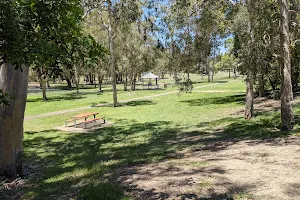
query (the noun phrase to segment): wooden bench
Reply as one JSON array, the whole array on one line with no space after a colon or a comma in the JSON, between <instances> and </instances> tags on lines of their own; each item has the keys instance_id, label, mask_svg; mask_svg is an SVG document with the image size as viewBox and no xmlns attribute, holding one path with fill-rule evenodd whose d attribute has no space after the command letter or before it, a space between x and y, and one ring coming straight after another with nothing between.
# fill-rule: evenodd
<instances>
[{"instance_id":1,"label":"wooden bench","mask_svg":"<svg viewBox=\"0 0 300 200\"><path fill-rule=\"evenodd\" d=\"M98 120L102 119L104 122L105 124L105 117L100 117L96 118L96 115L100 113L97 112L87 112L89 113L84 113L76 115L71 117L72 118L65 121L65 126L68 127L68 123L73 122L74 124L74 128L75 128L80 124L84 124L84 127L87 128L87 124L94 122L96 122ZM77 120L84 120L83 122L77 123L76 124ZM87 119L91 116L94 116L94 118L89 120Z\"/></svg>"},{"instance_id":2,"label":"wooden bench","mask_svg":"<svg viewBox=\"0 0 300 200\"><path fill-rule=\"evenodd\" d=\"M84 124L84 128L87 129L87 124L93 123L97 121L98 120L102 119L103 120L103 124L105 124L105 117L98 117L100 118L95 118L82 122Z\"/></svg>"},{"instance_id":3,"label":"wooden bench","mask_svg":"<svg viewBox=\"0 0 300 200\"><path fill-rule=\"evenodd\" d=\"M65 120L65 126L68 127L68 123L71 123L71 121L74 125L74 120L72 119L67 119L69 120Z\"/></svg>"},{"instance_id":4,"label":"wooden bench","mask_svg":"<svg viewBox=\"0 0 300 200\"><path fill-rule=\"evenodd\" d=\"M69 126L67 126L69 122L70 124L72 122L74 126L76 123L77 122L73 120L75 119L67 119L69 120L65 120L65 126L67 127ZM82 118L78 118L75 120L85 119L86 121L86 118L84 117L80 117Z\"/></svg>"}]
</instances>

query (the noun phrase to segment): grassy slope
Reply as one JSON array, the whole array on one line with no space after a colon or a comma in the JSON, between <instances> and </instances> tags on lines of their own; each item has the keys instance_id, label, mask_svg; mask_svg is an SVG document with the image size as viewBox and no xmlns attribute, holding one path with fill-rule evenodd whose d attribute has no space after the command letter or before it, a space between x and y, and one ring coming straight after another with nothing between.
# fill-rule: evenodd
<instances>
[{"instance_id":1,"label":"grassy slope","mask_svg":"<svg viewBox=\"0 0 300 200\"><path fill-rule=\"evenodd\" d=\"M94 108L113 122L113 126L98 130L91 133L67 133L53 130L53 127L62 125L64 120L75 113L73 113L25 122L24 151L26 163L25 165L33 176L28 180L29 184L23 189L25 199L68 199L74 197L79 197L83 199L129 199L124 193L123 189L107 181L110 177L110 172L119 167L144 163L160 162L166 159L181 157L182 153L206 145L207 141L215 141L229 138L235 141L250 139L257 140L282 135L274 126L279 123L279 113L261 115L250 121L245 121L240 117L233 114L243 108L243 96L244 83L237 81L197 89L192 93L179 95L173 94L152 99L123 104L121 107L115 108L108 107ZM195 135L201 136L201 140L185 142L179 138L187 138ZM223 127L221 133L213 134L219 127ZM35 104L29 106L27 112L33 109ZM208 93L208 90L217 90L213 93ZM298 132L298 125L294 132ZM296 114L300 113L297 107Z\"/></svg>"}]
</instances>

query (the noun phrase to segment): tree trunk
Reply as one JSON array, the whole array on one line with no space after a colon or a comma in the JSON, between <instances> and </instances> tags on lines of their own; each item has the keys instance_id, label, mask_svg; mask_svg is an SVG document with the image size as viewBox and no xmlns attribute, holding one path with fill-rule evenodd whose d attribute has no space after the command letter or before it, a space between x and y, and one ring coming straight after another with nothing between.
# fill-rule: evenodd
<instances>
[{"instance_id":1,"label":"tree trunk","mask_svg":"<svg viewBox=\"0 0 300 200\"><path fill-rule=\"evenodd\" d=\"M207 59L207 66L205 67L207 67L206 71L207 71L208 78L208 82L211 82L210 72L209 59L208 57Z\"/></svg>"},{"instance_id":2,"label":"tree trunk","mask_svg":"<svg viewBox=\"0 0 300 200\"><path fill-rule=\"evenodd\" d=\"M229 68L229 78L231 78L231 70Z\"/></svg>"},{"instance_id":3,"label":"tree trunk","mask_svg":"<svg viewBox=\"0 0 300 200\"><path fill-rule=\"evenodd\" d=\"M99 90L101 93L102 89L102 86L103 78L99 72L97 75L98 81Z\"/></svg>"},{"instance_id":4,"label":"tree trunk","mask_svg":"<svg viewBox=\"0 0 300 200\"><path fill-rule=\"evenodd\" d=\"M93 76L90 72L88 76L89 78L89 84L92 85L93 83Z\"/></svg>"},{"instance_id":5,"label":"tree trunk","mask_svg":"<svg viewBox=\"0 0 300 200\"><path fill-rule=\"evenodd\" d=\"M234 72L233 70L234 75L234 79L236 79L237 78L236 69L234 66Z\"/></svg>"},{"instance_id":6,"label":"tree trunk","mask_svg":"<svg viewBox=\"0 0 300 200\"><path fill-rule=\"evenodd\" d=\"M131 91L135 91L136 87L136 76L138 75L134 74L133 77L131 84Z\"/></svg>"},{"instance_id":7,"label":"tree trunk","mask_svg":"<svg viewBox=\"0 0 300 200\"><path fill-rule=\"evenodd\" d=\"M264 79L264 76L262 70L258 76L258 89L259 97L264 97L265 95Z\"/></svg>"},{"instance_id":8,"label":"tree trunk","mask_svg":"<svg viewBox=\"0 0 300 200\"><path fill-rule=\"evenodd\" d=\"M214 82L214 78L215 66L215 51L214 49L214 54L212 66L212 74L211 81Z\"/></svg>"},{"instance_id":9,"label":"tree trunk","mask_svg":"<svg viewBox=\"0 0 300 200\"><path fill-rule=\"evenodd\" d=\"M69 89L70 88L71 89L72 88L72 84L70 79L66 74L65 78Z\"/></svg>"},{"instance_id":10,"label":"tree trunk","mask_svg":"<svg viewBox=\"0 0 300 200\"><path fill-rule=\"evenodd\" d=\"M253 51L254 51L252 46L255 44L254 27L254 20L253 16L254 10L254 4L253 6L254 1L247 1L247 9L250 15L249 22L249 28L250 26L249 33L251 38L251 42L250 53L249 62L246 64L248 65L246 81L246 90L245 109L244 118L248 120L252 118L254 115L254 79L255 69L251 68L257 63L257 58L253 57Z\"/></svg>"},{"instance_id":11,"label":"tree trunk","mask_svg":"<svg viewBox=\"0 0 300 200\"><path fill-rule=\"evenodd\" d=\"M38 78L42 91L42 97L44 101L45 101L49 100L47 99L46 90L46 82L47 82L43 77L41 72L42 70L41 68L37 73Z\"/></svg>"},{"instance_id":12,"label":"tree trunk","mask_svg":"<svg viewBox=\"0 0 300 200\"><path fill-rule=\"evenodd\" d=\"M25 108L26 104L29 70L27 66L22 66L23 71L22 73L20 69L15 71L15 67L9 64L3 64L0 68L0 88L4 93L8 93L13 97L10 101L10 105L0 105L0 176L3 175L10 177L15 177L22 174L22 150L23 128L23 124Z\"/></svg>"},{"instance_id":13,"label":"tree trunk","mask_svg":"<svg viewBox=\"0 0 300 200\"><path fill-rule=\"evenodd\" d=\"M111 3L109 0L109 5L108 28L109 47L110 50L111 76L113 92L113 106L116 107L118 106L117 94L116 79L116 66L114 48L114 40L113 29L112 24L113 12Z\"/></svg>"},{"instance_id":14,"label":"tree trunk","mask_svg":"<svg viewBox=\"0 0 300 200\"><path fill-rule=\"evenodd\" d=\"M127 91L128 81L128 72L126 67L125 77L124 86L124 91Z\"/></svg>"},{"instance_id":15,"label":"tree trunk","mask_svg":"<svg viewBox=\"0 0 300 200\"><path fill-rule=\"evenodd\" d=\"M284 130L288 130L293 129L294 123L294 118L292 104L293 97L291 77L291 62L289 46L289 10L287 0L278 0L278 2L280 9L280 38L281 60L281 68L282 72L281 89L281 122L282 120L281 129Z\"/></svg>"},{"instance_id":16,"label":"tree trunk","mask_svg":"<svg viewBox=\"0 0 300 200\"><path fill-rule=\"evenodd\" d=\"M75 63L74 68L75 75L74 73L75 77L75 82L77 94L79 94L79 86L80 78L78 70L78 68Z\"/></svg>"},{"instance_id":17,"label":"tree trunk","mask_svg":"<svg viewBox=\"0 0 300 200\"><path fill-rule=\"evenodd\" d=\"M253 100L254 100L253 83L253 75L249 72L246 79L246 94L245 109L244 118L248 120L252 118L254 113Z\"/></svg>"},{"instance_id":18,"label":"tree trunk","mask_svg":"<svg viewBox=\"0 0 300 200\"><path fill-rule=\"evenodd\" d=\"M179 78L178 80L178 74L176 70L175 70L174 74L175 84L179 84L178 83Z\"/></svg>"},{"instance_id":19,"label":"tree trunk","mask_svg":"<svg viewBox=\"0 0 300 200\"><path fill-rule=\"evenodd\" d=\"M42 77L41 77L42 91L43 96L43 100L46 101L48 100L46 93L46 83L47 81Z\"/></svg>"}]
</instances>

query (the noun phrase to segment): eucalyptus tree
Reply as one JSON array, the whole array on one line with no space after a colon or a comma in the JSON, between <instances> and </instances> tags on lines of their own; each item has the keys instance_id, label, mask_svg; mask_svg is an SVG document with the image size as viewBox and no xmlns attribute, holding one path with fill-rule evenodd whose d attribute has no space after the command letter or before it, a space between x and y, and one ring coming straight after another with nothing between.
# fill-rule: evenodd
<instances>
[{"instance_id":1,"label":"eucalyptus tree","mask_svg":"<svg viewBox=\"0 0 300 200\"><path fill-rule=\"evenodd\" d=\"M168 29L167 34L169 37L167 44L171 52L171 61L173 66L177 56L179 61L182 61L186 64L183 66L179 64L179 66L175 65L175 68L183 72L192 70L200 65L206 65L206 70L208 77L208 81L211 81L212 76L211 75L210 59L217 57L218 42L220 38L225 37L229 32L226 16L227 15L226 11L227 7L235 3L234 1L223 0L211 1L203 0L205 1L199 1L190 0L186 1L170 1L170 5L165 9L169 14L165 17L166 25Z\"/></svg>"},{"instance_id":2,"label":"eucalyptus tree","mask_svg":"<svg viewBox=\"0 0 300 200\"><path fill-rule=\"evenodd\" d=\"M13 177L22 174L22 149L23 127L24 114L26 102L28 81L28 66L35 66L42 63L46 66L49 74L55 74L60 69L60 65L66 62L67 54L67 43L72 41L72 36L80 30L78 25L81 20L82 12L79 1L75 0L67 0L51 1L46 0L42 1L30 0L26 1L18 0L2 0L0 3L0 82L0 89L3 93L13 97L5 104L0 104L0 175L12 176Z\"/></svg>"},{"instance_id":3,"label":"eucalyptus tree","mask_svg":"<svg viewBox=\"0 0 300 200\"><path fill-rule=\"evenodd\" d=\"M280 11L280 39L281 61L282 74L281 87L281 122L282 120L281 129L284 130L288 130L293 129L294 123L294 118L292 105L293 97L292 85L291 76L291 62L290 47L289 16L289 5L287 0L278 0Z\"/></svg>"},{"instance_id":4,"label":"eucalyptus tree","mask_svg":"<svg viewBox=\"0 0 300 200\"><path fill-rule=\"evenodd\" d=\"M235 51L241 61L240 70L247 75L246 81L247 87L245 118L251 118L253 115L253 91L255 78L258 82L259 95L263 96L266 75L273 89L276 89L276 79L278 80L279 74L281 74L281 116L282 124L281 126L283 130L288 130L293 128L294 120L292 108L293 91L292 90L292 79L291 60L297 64L297 57L291 58L290 48L293 48L293 41L297 41L297 32L293 27L297 27L297 14L291 14L291 18L289 18L289 8L293 6L296 10L295 1L290 4L285 0L270 0L266 1L260 0L249 0L244 2L239 2L239 11L234 21L235 47ZM292 23L292 34L289 30ZM281 70L277 69L280 62ZM293 23L289 22L294 19Z\"/></svg>"},{"instance_id":5,"label":"eucalyptus tree","mask_svg":"<svg viewBox=\"0 0 300 200\"><path fill-rule=\"evenodd\" d=\"M83 5L86 10L86 17L90 12L97 11L99 15L101 20L107 31L108 40L110 56L111 74L112 83L113 91L113 107L118 105L117 97L116 78L116 62L115 43L115 39L118 33L118 27L121 21L128 23L135 22L142 12L140 8L142 4L138 1L130 0L116 0L118 1L110 0L83 0Z\"/></svg>"},{"instance_id":6,"label":"eucalyptus tree","mask_svg":"<svg viewBox=\"0 0 300 200\"><path fill-rule=\"evenodd\" d=\"M238 10L233 20L234 46L232 51L235 56L238 57L240 63L238 68L241 73L247 77L245 78L246 84L246 91L245 114L244 112L245 119L252 119L254 112L253 104L254 96L254 89L255 81L258 77L260 95L263 96L264 88L264 79L263 77L266 64L265 63L267 59L267 46L265 41L264 43L264 38L267 38L268 34L268 30L266 27L268 23L268 19L264 19L262 14L263 12L263 8L266 4L266 2L262 0L255 1L249 0L248 1L237 3Z\"/></svg>"}]
</instances>

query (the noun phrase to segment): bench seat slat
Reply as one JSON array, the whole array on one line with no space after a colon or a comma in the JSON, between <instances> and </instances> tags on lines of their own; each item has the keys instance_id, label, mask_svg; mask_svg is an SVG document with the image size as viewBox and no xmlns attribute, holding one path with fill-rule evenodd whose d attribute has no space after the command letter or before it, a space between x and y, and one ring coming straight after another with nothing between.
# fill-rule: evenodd
<instances>
[{"instance_id":1,"label":"bench seat slat","mask_svg":"<svg viewBox=\"0 0 300 200\"><path fill-rule=\"evenodd\" d=\"M96 122L98 120L103 119L105 124L105 117L97 117L99 118L94 118L87 121L81 122L84 123L85 128L87 128L87 124L94 122Z\"/></svg>"}]
</instances>

